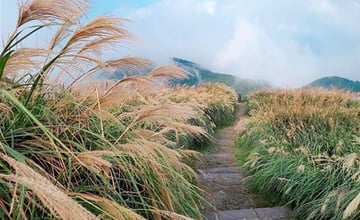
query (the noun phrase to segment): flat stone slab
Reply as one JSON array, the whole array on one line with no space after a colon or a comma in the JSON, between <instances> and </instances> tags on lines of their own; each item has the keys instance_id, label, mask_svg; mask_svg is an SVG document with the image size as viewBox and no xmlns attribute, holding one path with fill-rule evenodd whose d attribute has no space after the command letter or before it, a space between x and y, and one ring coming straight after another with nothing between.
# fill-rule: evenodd
<instances>
[{"instance_id":1,"label":"flat stone slab","mask_svg":"<svg viewBox=\"0 0 360 220\"><path fill-rule=\"evenodd\" d=\"M222 166L220 167L229 166L235 166L236 164L236 159L234 155L234 153L221 153L217 154L209 154L203 155L202 160L201 158L202 163L200 165L201 169L203 167L212 168Z\"/></svg>"},{"instance_id":2,"label":"flat stone slab","mask_svg":"<svg viewBox=\"0 0 360 220\"><path fill-rule=\"evenodd\" d=\"M259 218L254 210L255 209L242 209L240 210L232 210L217 212L209 212L204 214L204 219L209 220L250 220L248 219L256 220L254 219L258 220Z\"/></svg>"},{"instance_id":3,"label":"flat stone slab","mask_svg":"<svg viewBox=\"0 0 360 220\"><path fill-rule=\"evenodd\" d=\"M214 140L214 144L218 145L221 149L222 146L230 147L233 147L235 145L235 141L232 139L226 138L222 138L224 139L216 139Z\"/></svg>"},{"instance_id":4,"label":"flat stone slab","mask_svg":"<svg viewBox=\"0 0 360 220\"><path fill-rule=\"evenodd\" d=\"M204 196L211 205L211 206L204 204L204 209L209 211L214 210L228 210L245 209L253 207L267 207L268 205L259 200L257 200L245 189L244 184L244 179L242 173L213 173L215 174L202 175L198 175L199 186L205 191Z\"/></svg>"},{"instance_id":5,"label":"flat stone slab","mask_svg":"<svg viewBox=\"0 0 360 220\"><path fill-rule=\"evenodd\" d=\"M231 210L216 212L208 212L204 214L204 219L209 220L289 220L291 219L289 210L283 207L274 207L272 208L263 208L249 209Z\"/></svg>"},{"instance_id":6,"label":"flat stone slab","mask_svg":"<svg viewBox=\"0 0 360 220\"><path fill-rule=\"evenodd\" d=\"M290 219L290 216L291 214L289 210L283 207L277 207L273 208L259 208L255 209L256 212L260 218L260 219L265 220L271 220L286 219Z\"/></svg>"},{"instance_id":7,"label":"flat stone slab","mask_svg":"<svg viewBox=\"0 0 360 220\"><path fill-rule=\"evenodd\" d=\"M202 169L198 169L199 173L204 173L202 172L211 173L240 173L241 171L239 167L237 166L227 166L225 167L220 167L210 168Z\"/></svg>"},{"instance_id":8,"label":"flat stone slab","mask_svg":"<svg viewBox=\"0 0 360 220\"><path fill-rule=\"evenodd\" d=\"M224 181L228 182L230 180L234 181L238 181L242 179L244 176L240 173L201 173L198 175L198 179L202 181L206 180L210 180L220 182Z\"/></svg>"},{"instance_id":9,"label":"flat stone slab","mask_svg":"<svg viewBox=\"0 0 360 220\"><path fill-rule=\"evenodd\" d=\"M198 174L198 179L201 181L206 181L204 180L222 182L231 180L234 182L238 182L244 178L246 176L240 171L239 167L216 167L218 168L199 169L197 170Z\"/></svg>"},{"instance_id":10,"label":"flat stone slab","mask_svg":"<svg viewBox=\"0 0 360 220\"><path fill-rule=\"evenodd\" d=\"M210 158L216 158L220 160L228 159L231 158L235 158L235 157L233 153L214 153L212 154L207 154L203 155L204 160L205 159Z\"/></svg>"}]
</instances>

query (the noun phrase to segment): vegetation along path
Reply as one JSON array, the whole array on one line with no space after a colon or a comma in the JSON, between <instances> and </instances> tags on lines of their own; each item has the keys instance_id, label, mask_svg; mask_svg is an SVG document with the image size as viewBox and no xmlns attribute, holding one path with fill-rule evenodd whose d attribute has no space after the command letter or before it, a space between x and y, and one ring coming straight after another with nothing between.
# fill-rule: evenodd
<instances>
[{"instance_id":1,"label":"vegetation along path","mask_svg":"<svg viewBox=\"0 0 360 220\"><path fill-rule=\"evenodd\" d=\"M234 149L235 139L245 126L245 105L241 103L238 105L239 109L236 117L234 125L229 127L224 128L218 131L214 138L214 148L209 152L204 154L202 160L197 166L199 187L203 189L206 193L208 200L211 205L204 204L205 218L209 220L221 219L228 220L250 219L255 220L259 219L264 220L288 219L289 212L284 207L275 207L269 208L270 204L258 196L251 194L245 190L244 183L246 176L244 172L237 166Z\"/></svg>"}]
</instances>

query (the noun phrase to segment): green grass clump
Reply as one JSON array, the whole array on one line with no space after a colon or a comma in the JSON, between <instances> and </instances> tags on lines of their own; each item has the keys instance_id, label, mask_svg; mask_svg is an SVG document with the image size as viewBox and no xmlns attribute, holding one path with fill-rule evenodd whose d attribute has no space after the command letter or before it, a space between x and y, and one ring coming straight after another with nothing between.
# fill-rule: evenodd
<instances>
[{"instance_id":1,"label":"green grass clump","mask_svg":"<svg viewBox=\"0 0 360 220\"><path fill-rule=\"evenodd\" d=\"M288 205L300 219L360 219L360 213L360 117L360 103L358 95L337 90L314 90L303 89L299 90L260 91L249 97L248 103L251 107L250 115L246 130L240 136L237 144L239 148L239 160L251 171L251 177L249 183L250 188L268 195L275 202Z\"/></svg>"}]
</instances>

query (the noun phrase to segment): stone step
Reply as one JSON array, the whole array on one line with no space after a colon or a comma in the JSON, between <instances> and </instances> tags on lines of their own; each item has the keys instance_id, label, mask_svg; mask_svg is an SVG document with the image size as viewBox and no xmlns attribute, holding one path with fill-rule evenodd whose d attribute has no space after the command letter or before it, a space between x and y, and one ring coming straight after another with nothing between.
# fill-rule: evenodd
<instances>
[{"instance_id":1,"label":"stone step","mask_svg":"<svg viewBox=\"0 0 360 220\"><path fill-rule=\"evenodd\" d=\"M255 200L252 197L245 189L244 185L245 175L238 167L234 166L228 167L220 167L204 169L198 169L197 174L199 186L206 192L206 196L211 205L216 208L221 210L234 209L241 209L253 207L259 207ZM207 210L211 210L211 207L207 207L206 206Z\"/></svg>"},{"instance_id":2,"label":"stone step","mask_svg":"<svg viewBox=\"0 0 360 220\"><path fill-rule=\"evenodd\" d=\"M229 166L235 166L236 164L236 159L234 155L234 153L219 153L217 154L207 154L202 156L201 161L200 168L204 168L204 167L208 168L212 168L222 166L220 167Z\"/></svg>"},{"instance_id":3,"label":"stone step","mask_svg":"<svg viewBox=\"0 0 360 220\"><path fill-rule=\"evenodd\" d=\"M234 140L229 138L224 137L220 139L215 139L214 142L214 144L220 147L220 149L223 145L224 146L232 148L235 144L235 141Z\"/></svg>"},{"instance_id":4,"label":"stone step","mask_svg":"<svg viewBox=\"0 0 360 220\"><path fill-rule=\"evenodd\" d=\"M240 173L241 171L239 167L237 166L227 166L223 167L216 167L212 168L200 169L198 170L200 174L201 173L213 173L211 174L218 173ZM202 171L199 171L200 170Z\"/></svg>"},{"instance_id":5,"label":"stone step","mask_svg":"<svg viewBox=\"0 0 360 220\"><path fill-rule=\"evenodd\" d=\"M208 212L204 214L204 219L207 220L288 220L292 219L291 214L289 210L283 207L275 207L271 208L260 208L252 209L254 208L247 209L231 210L215 212Z\"/></svg>"},{"instance_id":6,"label":"stone step","mask_svg":"<svg viewBox=\"0 0 360 220\"><path fill-rule=\"evenodd\" d=\"M224 136L228 136L235 135L234 126L232 126L230 127L224 128L220 130L218 130L218 132L213 136L216 137L220 136L220 137Z\"/></svg>"},{"instance_id":7,"label":"stone step","mask_svg":"<svg viewBox=\"0 0 360 220\"><path fill-rule=\"evenodd\" d=\"M239 167L231 166L227 167L221 167L202 169L198 169L197 171L198 175L198 179L201 181L217 181L219 182L231 180L234 182L238 182L246 176L240 171Z\"/></svg>"}]
</instances>

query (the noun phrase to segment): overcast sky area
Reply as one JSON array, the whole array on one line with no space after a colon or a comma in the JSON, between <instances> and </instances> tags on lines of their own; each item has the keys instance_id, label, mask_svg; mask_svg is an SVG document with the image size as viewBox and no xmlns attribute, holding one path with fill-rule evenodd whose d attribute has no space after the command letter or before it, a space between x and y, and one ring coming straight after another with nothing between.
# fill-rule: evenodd
<instances>
[{"instance_id":1,"label":"overcast sky area","mask_svg":"<svg viewBox=\"0 0 360 220\"><path fill-rule=\"evenodd\" d=\"M156 64L163 64L169 62L172 57L188 59L214 71L232 74L242 78L264 80L281 87L296 87L305 85L320 77L336 75L359 81L360 77L360 1L354 0L222 0L90 0L93 6L89 13L89 18L99 15L114 15L132 20L125 26L138 38L130 44L124 44L117 53L123 56L130 55L142 56L151 60ZM15 0L0 0L1 18L1 37L6 37L14 25L17 15L17 5ZM113 52L108 56L114 56Z\"/></svg>"}]
</instances>

